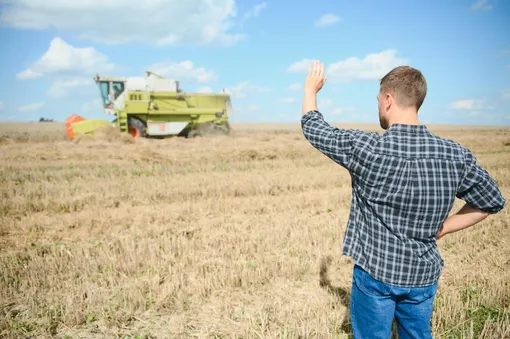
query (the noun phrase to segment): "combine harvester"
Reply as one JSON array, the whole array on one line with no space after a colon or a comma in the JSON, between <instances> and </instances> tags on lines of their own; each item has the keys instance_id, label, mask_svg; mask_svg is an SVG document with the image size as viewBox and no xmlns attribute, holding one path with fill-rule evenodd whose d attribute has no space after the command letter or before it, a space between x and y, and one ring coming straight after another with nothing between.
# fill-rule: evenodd
<instances>
[{"instance_id":1,"label":"combine harvester","mask_svg":"<svg viewBox=\"0 0 510 339\"><path fill-rule=\"evenodd\" d=\"M105 113L117 117L111 122L106 120L96 119L87 120L77 115L72 115L66 119L67 135L71 138L84 134L93 134L100 126L111 125L123 132L131 134L133 138L146 137L183 136L189 138L203 135L207 133L219 133L229 135L231 130L228 120L232 113L232 108L229 94L184 93L179 87L179 82L162 77L148 71L146 77L112 77L96 75L94 79L99 88Z\"/></svg>"}]
</instances>

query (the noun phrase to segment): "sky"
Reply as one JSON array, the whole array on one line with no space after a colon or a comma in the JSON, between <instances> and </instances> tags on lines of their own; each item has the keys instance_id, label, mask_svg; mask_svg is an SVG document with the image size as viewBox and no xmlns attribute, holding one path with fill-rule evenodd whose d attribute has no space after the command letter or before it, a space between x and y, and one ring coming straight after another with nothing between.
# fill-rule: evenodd
<instances>
[{"instance_id":1,"label":"sky","mask_svg":"<svg viewBox=\"0 0 510 339\"><path fill-rule=\"evenodd\" d=\"M78 114L86 118L113 119L102 112L99 91L92 79L96 73L107 76L143 76L148 70L179 81L183 91L220 93L224 88L232 95L233 113L232 122L300 122L303 86L310 61L317 59L324 63L327 82L318 95L318 108L329 122L359 122L378 123L377 96L380 79L395 66L408 65L423 71L428 84L428 95L419 113L420 122L429 124L510 125L510 0L355 1L235 0L87 0L80 1L62 0L0 0L0 121L36 121L43 117L63 122L70 114Z\"/></svg>"}]
</instances>

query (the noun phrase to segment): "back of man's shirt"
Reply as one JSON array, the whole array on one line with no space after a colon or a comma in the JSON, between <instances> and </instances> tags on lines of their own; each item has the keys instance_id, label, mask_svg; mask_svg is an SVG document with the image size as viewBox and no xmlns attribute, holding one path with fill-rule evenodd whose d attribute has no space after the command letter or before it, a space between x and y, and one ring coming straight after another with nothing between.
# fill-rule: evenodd
<instances>
[{"instance_id":1,"label":"back of man's shirt","mask_svg":"<svg viewBox=\"0 0 510 339\"><path fill-rule=\"evenodd\" d=\"M321 113L313 110L302 117L302 127L305 136L313 146L349 171L352 178L352 205L343 246L343 254L353 257L354 261L377 279L387 283L404 286L421 286L433 284L440 277L443 262L436 245L436 235L451 210L456 197L464 200L473 206L489 213L495 213L502 209L505 202L495 183L483 169L478 166L471 152L457 143L434 136L425 126L393 124L383 135L333 127L324 121Z\"/></svg>"}]
</instances>

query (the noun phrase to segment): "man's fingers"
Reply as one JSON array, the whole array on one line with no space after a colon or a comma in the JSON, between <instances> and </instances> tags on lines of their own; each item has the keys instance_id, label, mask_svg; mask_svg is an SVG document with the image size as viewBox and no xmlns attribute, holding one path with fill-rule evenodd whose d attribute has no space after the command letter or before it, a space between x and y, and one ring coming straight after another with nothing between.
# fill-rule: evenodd
<instances>
[{"instance_id":1,"label":"man's fingers","mask_svg":"<svg viewBox=\"0 0 510 339\"><path fill-rule=\"evenodd\" d=\"M321 63L319 59L309 63L308 72L308 77L315 77L324 84L325 83L327 79L324 75L324 63Z\"/></svg>"},{"instance_id":2,"label":"man's fingers","mask_svg":"<svg viewBox=\"0 0 510 339\"><path fill-rule=\"evenodd\" d=\"M323 78L324 76L324 64L319 61L320 60L315 60L315 61L309 65L309 74L315 77ZM313 63L313 71L312 69L312 65Z\"/></svg>"}]
</instances>

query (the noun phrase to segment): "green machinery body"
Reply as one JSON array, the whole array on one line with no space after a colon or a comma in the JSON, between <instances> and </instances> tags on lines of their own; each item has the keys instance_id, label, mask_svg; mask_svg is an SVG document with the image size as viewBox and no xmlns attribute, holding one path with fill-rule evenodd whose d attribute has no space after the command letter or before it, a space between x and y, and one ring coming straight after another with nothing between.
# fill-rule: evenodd
<instances>
[{"instance_id":1,"label":"green machinery body","mask_svg":"<svg viewBox=\"0 0 510 339\"><path fill-rule=\"evenodd\" d=\"M187 93L180 90L178 81L166 79L148 71L147 77L132 78L114 77L102 77L96 76L95 80L100 90L104 112L115 117L113 121L97 119L87 120L81 118L68 122L68 134L72 136L83 134L93 134L96 129L103 125L112 124L123 132L127 132L136 137L145 137L182 136L191 137L199 135L206 130L211 130L225 134L230 134L229 118L232 113L230 95L226 93Z\"/></svg>"}]
</instances>

